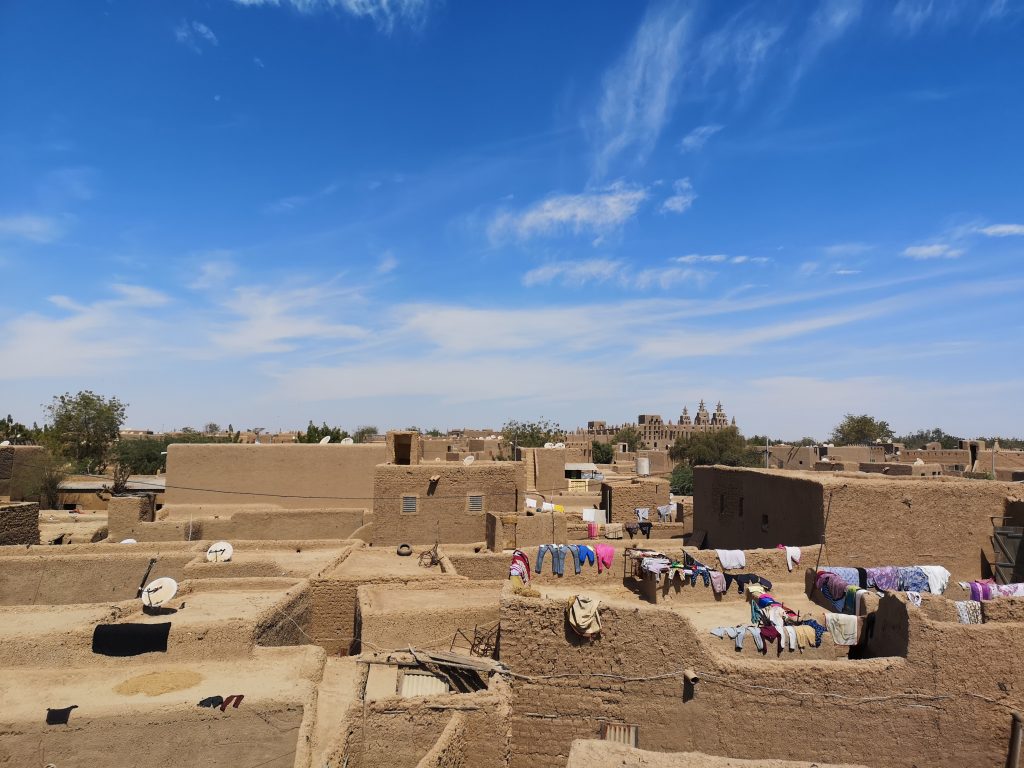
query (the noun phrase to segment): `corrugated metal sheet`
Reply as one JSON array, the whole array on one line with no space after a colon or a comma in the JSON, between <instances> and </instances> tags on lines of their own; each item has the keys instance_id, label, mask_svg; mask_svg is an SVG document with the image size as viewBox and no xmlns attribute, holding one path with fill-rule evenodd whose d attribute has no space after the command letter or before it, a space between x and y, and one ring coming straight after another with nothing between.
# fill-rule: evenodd
<instances>
[{"instance_id":1,"label":"corrugated metal sheet","mask_svg":"<svg viewBox=\"0 0 1024 768\"><path fill-rule=\"evenodd\" d=\"M448 683L428 672L414 671L406 671L403 675L401 682L400 696L404 697L429 696L449 693Z\"/></svg>"}]
</instances>

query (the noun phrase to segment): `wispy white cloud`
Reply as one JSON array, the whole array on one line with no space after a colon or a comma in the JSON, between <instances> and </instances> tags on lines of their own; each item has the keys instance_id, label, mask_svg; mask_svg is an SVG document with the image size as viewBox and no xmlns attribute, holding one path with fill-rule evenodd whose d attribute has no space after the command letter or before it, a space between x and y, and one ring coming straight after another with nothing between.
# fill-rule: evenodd
<instances>
[{"instance_id":1,"label":"wispy white cloud","mask_svg":"<svg viewBox=\"0 0 1024 768\"><path fill-rule=\"evenodd\" d=\"M713 275L707 271L678 267L665 267L663 268L650 268L639 271L631 278L632 286L641 290L655 287L666 290L682 284L692 283L703 286Z\"/></svg>"},{"instance_id":2,"label":"wispy white cloud","mask_svg":"<svg viewBox=\"0 0 1024 768\"><path fill-rule=\"evenodd\" d=\"M996 224L979 228L975 231L990 237L1024 236L1024 224Z\"/></svg>"},{"instance_id":3,"label":"wispy white cloud","mask_svg":"<svg viewBox=\"0 0 1024 768\"><path fill-rule=\"evenodd\" d=\"M523 285L529 287L548 284L557 281L569 286L579 286L589 283L599 283L608 281L618 276L625 265L622 261L608 259L591 259L576 261L561 261L548 264L529 270L522 278Z\"/></svg>"},{"instance_id":4,"label":"wispy white cloud","mask_svg":"<svg viewBox=\"0 0 1024 768\"><path fill-rule=\"evenodd\" d=\"M522 240L534 237L569 232L576 234L585 233L602 234L619 228L635 215L649 194L645 187L617 182L609 186L595 191L572 194L553 195L517 213L506 211L501 212L493 218L488 228L488 232L492 240L499 241L511 237Z\"/></svg>"},{"instance_id":5,"label":"wispy white cloud","mask_svg":"<svg viewBox=\"0 0 1024 768\"><path fill-rule=\"evenodd\" d=\"M334 181L307 195L293 195L280 198L264 206L264 211L269 214L279 214L288 213L303 207L313 202L330 197L340 189L340 185Z\"/></svg>"},{"instance_id":6,"label":"wispy white cloud","mask_svg":"<svg viewBox=\"0 0 1024 768\"><path fill-rule=\"evenodd\" d=\"M313 13L321 11L339 10L358 18L364 18L372 21L379 30L390 33L398 24L405 24L412 27L418 27L423 25L433 0L233 0L239 5L250 7L289 5L302 13Z\"/></svg>"},{"instance_id":7,"label":"wispy white cloud","mask_svg":"<svg viewBox=\"0 0 1024 768\"><path fill-rule=\"evenodd\" d=\"M710 138L723 129L723 125L712 124L695 127L680 141L680 150L685 153L696 152L702 149Z\"/></svg>"},{"instance_id":8,"label":"wispy white cloud","mask_svg":"<svg viewBox=\"0 0 1024 768\"><path fill-rule=\"evenodd\" d=\"M197 53L202 53L202 45L216 46L220 43L214 32L204 23L194 20L182 20L175 28L174 32L176 40Z\"/></svg>"},{"instance_id":9,"label":"wispy white cloud","mask_svg":"<svg viewBox=\"0 0 1024 768\"><path fill-rule=\"evenodd\" d=\"M395 257L392 251L388 250L382 254L377 263L376 272L381 275L391 273L398 267L399 263L398 259Z\"/></svg>"},{"instance_id":10,"label":"wispy white cloud","mask_svg":"<svg viewBox=\"0 0 1024 768\"><path fill-rule=\"evenodd\" d=\"M691 13L677 2L648 9L625 54L605 75L597 116L595 166L597 176L603 176L613 160L629 149L642 161L655 145L669 117L677 95L677 83L691 31Z\"/></svg>"},{"instance_id":11,"label":"wispy white cloud","mask_svg":"<svg viewBox=\"0 0 1024 768\"><path fill-rule=\"evenodd\" d=\"M698 196L694 190L689 177L677 180L673 184L673 194L664 200L661 207L662 212L682 213L691 207Z\"/></svg>"},{"instance_id":12,"label":"wispy white cloud","mask_svg":"<svg viewBox=\"0 0 1024 768\"><path fill-rule=\"evenodd\" d=\"M51 243L61 238L64 233L64 227L61 220L51 216L32 214L20 214L0 217L0 239L24 240L37 243Z\"/></svg>"},{"instance_id":13,"label":"wispy white cloud","mask_svg":"<svg viewBox=\"0 0 1024 768\"><path fill-rule=\"evenodd\" d=\"M732 16L722 27L705 35L700 50L700 56L697 64L706 86L719 72L728 71L735 75L737 90L742 97L761 76L762 71L785 32L785 25L767 22L756 16L757 4L751 4Z\"/></svg>"},{"instance_id":14,"label":"wispy white cloud","mask_svg":"<svg viewBox=\"0 0 1024 768\"><path fill-rule=\"evenodd\" d=\"M791 87L795 85L802 78L824 50L838 41L847 33L860 18L863 8L862 0L821 0L809 21L799 48L798 60L791 76Z\"/></svg>"},{"instance_id":15,"label":"wispy white cloud","mask_svg":"<svg viewBox=\"0 0 1024 768\"><path fill-rule=\"evenodd\" d=\"M207 290L223 286L237 271L236 265L231 261L232 251L218 250L205 253L201 256L206 260L199 265L197 273L188 285L194 290Z\"/></svg>"},{"instance_id":16,"label":"wispy white cloud","mask_svg":"<svg viewBox=\"0 0 1024 768\"><path fill-rule=\"evenodd\" d=\"M960 257L965 252L964 249L955 247L945 243L931 243L933 244L910 246L906 247L902 252L904 256L917 260L940 259L954 259Z\"/></svg>"},{"instance_id":17,"label":"wispy white cloud","mask_svg":"<svg viewBox=\"0 0 1024 768\"><path fill-rule=\"evenodd\" d=\"M694 254L696 253L677 257L673 260L683 264L711 263L712 264L736 264L736 265L748 263L755 264L766 264L771 260L767 257L752 257L744 255L731 256L724 254Z\"/></svg>"},{"instance_id":18,"label":"wispy white cloud","mask_svg":"<svg viewBox=\"0 0 1024 768\"><path fill-rule=\"evenodd\" d=\"M897 32L913 36L927 29L943 30L959 23L982 24L1001 20L1012 12L1008 0L925 0L899 0L892 6L891 17L891 26Z\"/></svg>"},{"instance_id":19,"label":"wispy white cloud","mask_svg":"<svg viewBox=\"0 0 1024 768\"><path fill-rule=\"evenodd\" d=\"M222 305L231 319L216 326L209 336L210 341L226 353L238 355L261 355L290 352L303 343L313 340L352 340L365 338L367 330L357 325L335 322L328 317L329 307L340 297L353 292L335 289L329 286L276 289L255 286L238 287Z\"/></svg>"},{"instance_id":20,"label":"wispy white cloud","mask_svg":"<svg viewBox=\"0 0 1024 768\"><path fill-rule=\"evenodd\" d=\"M829 257L837 258L861 255L872 250L874 246L861 242L846 242L826 246L822 249L824 254Z\"/></svg>"}]
</instances>

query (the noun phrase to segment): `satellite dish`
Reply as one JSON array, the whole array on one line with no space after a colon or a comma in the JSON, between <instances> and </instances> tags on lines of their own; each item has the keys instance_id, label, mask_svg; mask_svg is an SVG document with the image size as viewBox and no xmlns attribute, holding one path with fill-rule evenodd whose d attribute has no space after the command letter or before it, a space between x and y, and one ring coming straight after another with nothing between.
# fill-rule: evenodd
<instances>
[{"instance_id":1,"label":"satellite dish","mask_svg":"<svg viewBox=\"0 0 1024 768\"><path fill-rule=\"evenodd\" d=\"M1 442L0 441L0 446L7 446L11 445L10 440L5 440Z\"/></svg>"},{"instance_id":2,"label":"satellite dish","mask_svg":"<svg viewBox=\"0 0 1024 768\"><path fill-rule=\"evenodd\" d=\"M354 444L354 440L350 437L346 437L340 441L342 443L340 444L349 445Z\"/></svg>"},{"instance_id":3,"label":"satellite dish","mask_svg":"<svg viewBox=\"0 0 1024 768\"><path fill-rule=\"evenodd\" d=\"M551 449L555 447L555 444L551 442L546 442L543 447L546 449Z\"/></svg>"},{"instance_id":4,"label":"satellite dish","mask_svg":"<svg viewBox=\"0 0 1024 768\"><path fill-rule=\"evenodd\" d=\"M137 542L135 539L131 538L126 538L119 543L124 544L136 544Z\"/></svg>"},{"instance_id":5,"label":"satellite dish","mask_svg":"<svg viewBox=\"0 0 1024 768\"><path fill-rule=\"evenodd\" d=\"M156 607L161 605L174 598L178 589L178 585L176 581L169 577L161 577L152 581L143 589L141 598L144 606L151 607Z\"/></svg>"},{"instance_id":6,"label":"satellite dish","mask_svg":"<svg viewBox=\"0 0 1024 768\"><path fill-rule=\"evenodd\" d=\"M561 442L557 442L559 443L555 443L553 447L557 449L563 449L566 447L565 443Z\"/></svg>"},{"instance_id":7,"label":"satellite dish","mask_svg":"<svg viewBox=\"0 0 1024 768\"><path fill-rule=\"evenodd\" d=\"M330 442L331 441L331 437L332 436L328 435L324 437L318 442L321 444L326 444Z\"/></svg>"},{"instance_id":8,"label":"satellite dish","mask_svg":"<svg viewBox=\"0 0 1024 768\"><path fill-rule=\"evenodd\" d=\"M463 460L463 464L467 466L473 464L475 460L475 456L471 455L467 455Z\"/></svg>"},{"instance_id":9,"label":"satellite dish","mask_svg":"<svg viewBox=\"0 0 1024 768\"><path fill-rule=\"evenodd\" d=\"M226 562L232 560L233 551L233 547L229 542L223 541L212 544L208 549L206 555L207 562Z\"/></svg>"}]
</instances>

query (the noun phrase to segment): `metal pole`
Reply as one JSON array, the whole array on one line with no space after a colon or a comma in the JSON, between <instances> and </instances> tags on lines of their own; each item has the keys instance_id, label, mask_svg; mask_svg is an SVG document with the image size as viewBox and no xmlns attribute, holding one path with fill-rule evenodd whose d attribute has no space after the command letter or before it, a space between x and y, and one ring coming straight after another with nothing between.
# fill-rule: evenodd
<instances>
[{"instance_id":1,"label":"metal pole","mask_svg":"<svg viewBox=\"0 0 1024 768\"><path fill-rule=\"evenodd\" d=\"M1010 745L1007 757L1006 768L1018 768L1021 750L1022 734L1022 729L1024 729L1024 717L1018 712L1012 713L1011 736Z\"/></svg>"}]
</instances>

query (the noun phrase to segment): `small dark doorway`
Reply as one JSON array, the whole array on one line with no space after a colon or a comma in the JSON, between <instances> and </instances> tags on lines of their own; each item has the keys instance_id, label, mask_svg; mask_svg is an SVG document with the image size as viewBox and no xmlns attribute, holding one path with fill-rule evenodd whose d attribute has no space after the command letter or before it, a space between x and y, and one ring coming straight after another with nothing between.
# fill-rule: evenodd
<instances>
[{"instance_id":1,"label":"small dark doorway","mask_svg":"<svg viewBox=\"0 0 1024 768\"><path fill-rule=\"evenodd\" d=\"M412 442L413 435L396 435L394 447L395 455L395 464L400 465L411 465Z\"/></svg>"}]
</instances>

